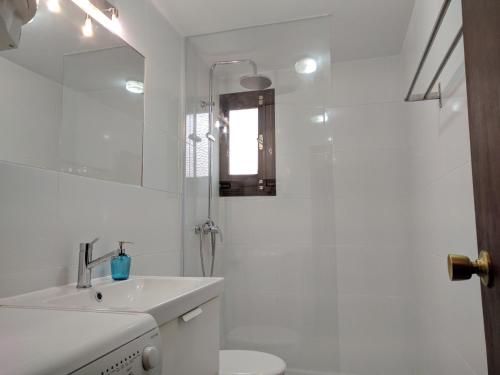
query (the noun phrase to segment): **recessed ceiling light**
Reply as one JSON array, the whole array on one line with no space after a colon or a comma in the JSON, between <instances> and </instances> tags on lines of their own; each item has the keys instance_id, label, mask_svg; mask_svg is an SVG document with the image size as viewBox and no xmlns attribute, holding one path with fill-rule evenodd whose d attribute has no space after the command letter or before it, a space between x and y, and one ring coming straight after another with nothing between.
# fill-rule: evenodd
<instances>
[{"instance_id":1,"label":"recessed ceiling light","mask_svg":"<svg viewBox=\"0 0 500 375\"><path fill-rule=\"evenodd\" d=\"M317 63L315 59L311 58L304 58L296 62L295 67L296 72L300 74L311 74L317 71Z\"/></svg>"},{"instance_id":2,"label":"recessed ceiling light","mask_svg":"<svg viewBox=\"0 0 500 375\"><path fill-rule=\"evenodd\" d=\"M129 80L126 83L126 90L132 93L137 94L143 94L144 92L144 83L139 81Z\"/></svg>"}]
</instances>

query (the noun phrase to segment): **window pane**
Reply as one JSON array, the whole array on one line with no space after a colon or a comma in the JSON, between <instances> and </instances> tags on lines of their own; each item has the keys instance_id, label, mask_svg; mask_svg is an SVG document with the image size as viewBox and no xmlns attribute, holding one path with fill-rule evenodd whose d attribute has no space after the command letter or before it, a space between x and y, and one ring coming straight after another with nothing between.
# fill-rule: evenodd
<instances>
[{"instance_id":1,"label":"window pane","mask_svg":"<svg viewBox=\"0 0 500 375\"><path fill-rule=\"evenodd\" d=\"M250 108L252 109L234 110L229 111L229 122L230 126L229 139L229 175L256 175L258 172L258 108Z\"/></svg>"}]
</instances>

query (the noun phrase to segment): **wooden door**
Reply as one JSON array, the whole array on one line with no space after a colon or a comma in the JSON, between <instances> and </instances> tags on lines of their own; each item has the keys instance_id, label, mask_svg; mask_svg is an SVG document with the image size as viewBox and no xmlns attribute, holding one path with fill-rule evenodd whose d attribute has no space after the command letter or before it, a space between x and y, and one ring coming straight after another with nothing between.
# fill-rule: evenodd
<instances>
[{"instance_id":1,"label":"wooden door","mask_svg":"<svg viewBox=\"0 0 500 375\"><path fill-rule=\"evenodd\" d=\"M479 250L488 250L491 256L492 266L491 270L492 278L489 286L482 286L482 295L489 375L500 375L500 0L462 0L463 14L465 58L467 82L471 149L476 219Z\"/></svg>"}]
</instances>

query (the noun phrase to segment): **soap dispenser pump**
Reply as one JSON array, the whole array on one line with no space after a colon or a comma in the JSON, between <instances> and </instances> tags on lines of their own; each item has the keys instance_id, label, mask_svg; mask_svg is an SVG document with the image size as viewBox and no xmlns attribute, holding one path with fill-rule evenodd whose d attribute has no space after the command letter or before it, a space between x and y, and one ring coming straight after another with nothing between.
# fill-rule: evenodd
<instances>
[{"instance_id":1,"label":"soap dispenser pump","mask_svg":"<svg viewBox=\"0 0 500 375\"><path fill-rule=\"evenodd\" d=\"M124 248L125 244L132 244L132 242L123 241L119 241L119 254L111 260L111 271L113 280L126 280L129 278L131 262L131 257L126 254Z\"/></svg>"}]
</instances>

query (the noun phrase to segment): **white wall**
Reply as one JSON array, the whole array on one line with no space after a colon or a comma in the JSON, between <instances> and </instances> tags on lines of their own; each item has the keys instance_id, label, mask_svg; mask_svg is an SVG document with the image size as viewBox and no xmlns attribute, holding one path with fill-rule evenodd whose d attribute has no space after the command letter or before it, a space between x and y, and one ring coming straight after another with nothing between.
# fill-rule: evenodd
<instances>
[{"instance_id":1,"label":"white wall","mask_svg":"<svg viewBox=\"0 0 500 375\"><path fill-rule=\"evenodd\" d=\"M333 100L329 109L335 145L334 190L338 284L340 367L342 373L363 375L376 374L413 374L414 330L411 306L411 286L408 238L408 166L409 162L408 143L408 128L405 121L404 108L399 90L400 57L393 57L337 63L333 65Z\"/></svg>"},{"instance_id":2,"label":"white wall","mask_svg":"<svg viewBox=\"0 0 500 375\"><path fill-rule=\"evenodd\" d=\"M439 108L437 101L406 104L406 125L410 127L411 171L411 261L414 274L415 296L413 307L416 317L416 373L424 375L443 374L487 375L484 334L479 282L477 278L461 283L452 283L447 279L446 258L448 253L464 254L473 258L477 256L469 135L463 49L461 42L442 75L441 81L443 89L443 109ZM403 62L403 80L408 86L442 3L431 0L420 0L416 2L402 54ZM421 93L457 31L461 21L461 1L454 0L422 76L422 81L415 93Z\"/></svg>"},{"instance_id":3,"label":"white wall","mask_svg":"<svg viewBox=\"0 0 500 375\"><path fill-rule=\"evenodd\" d=\"M0 297L76 281L78 244L98 236L101 240L96 247L95 255L114 249L118 240L127 240L135 243L129 252L133 257L132 272L136 274L165 275L176 275L180 273L180 209L181 195L179 172L179 102L181 82L182 39L159 14L149 1L122 0L118 3L127 41L146 57L146 100L144 155L144 188L92 179L7 163L0 163L0 208ZM94 271L95 277L109 273L109 264Z\"/></svg>"}]
</instances>

